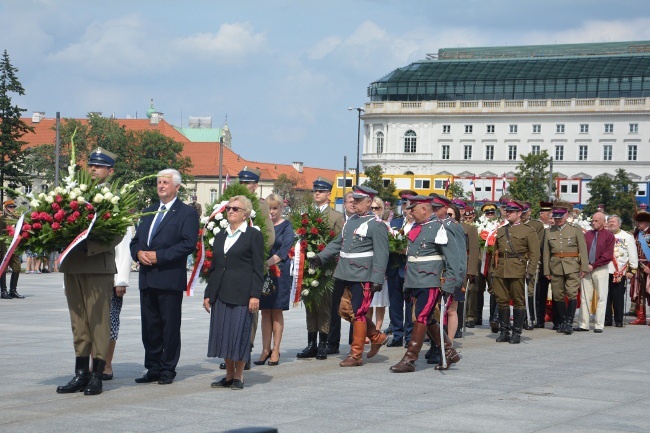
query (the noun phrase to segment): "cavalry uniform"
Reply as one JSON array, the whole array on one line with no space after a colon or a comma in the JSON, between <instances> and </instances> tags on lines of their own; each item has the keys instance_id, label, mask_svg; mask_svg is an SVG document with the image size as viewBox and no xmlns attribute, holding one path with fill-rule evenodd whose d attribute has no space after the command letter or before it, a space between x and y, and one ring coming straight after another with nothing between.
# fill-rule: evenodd
<instances>
[{"instance_id":1,"label":"cavalry uniform","mask_svg":"<svg viewBox=\"0 0 650 433\"><path fill-rule=\"evenodd\" d=\"M339 364L343 366L358 366L362 364L362 357L366 336L371 342L371 349L366 356L372 358L387 340L387 335L376 329L372 320L366 317L373 295L371 285L383 285L389 255L388 232L386 225L382 221L377 221L374 214L354 215L347 220L341 233L316 256L315 264L323 263L340 256L334 274L335 284L345 286L344 292L338 312L342 318L352 323L353 329L353 339L348 357ZM354 199L363 199L371 197L377 192L367 187L355 187Z\"/></svg>"},{"instance_id":2,"label":"cavalry uniform","mask_svg":"<svg viewBox=\"0 0 650 433\"><path fill-rule=\"evenodd\" d=\"M648 242L650 239L650 227L643 230L637 228L633 234L636 244L638 259L638 269L632 280L631 291L631 299L636 305L636 319L630 322L631 325L644 325L647 323L646 310L646 305L650 299L650 295L647 293L648 275L643 268L650 266L650 246ZM634 219L637 223L641 222L650 223L650 213L645 211L641 211L636 214Z\"/></svg>"},{"instance_id":3,"label":"cavalry uniform","mask_svg":"<svg viewBox=\"0 0 650 433\"><path fill-rule=\"evenodd\" d=\"M551 276L551 288L560 326L557 332L573 333L572 325L577 305L576 299L580 286L580 272L589 272L586 241L582 230L570 224L564 223L560 228L556 224L546 231L546 239L544 245L543 260L544 276ZM561 217L569 211L566 207L553 207L553 218ZM568 307L565 301L565 295L569 298Z\"/></svg>"},{"instance_id":4,"label":"cavalry uniform","mask_svg":"<svg viewBox=\"0 0 650 433\"><path fill-rule=\"evenodd\" d=\"M444 331L441 339L440 324L434 320L434 308L440 299L445 302L442 292L452 295L462 283L464 276L461 271L462 265L466 260L466 252L458 249L458 244L452 237L453 225L456 221L438 219L434 217L425 222L415 223L408 236L408 248L404 287L407 294L411 296L413 307L414 325L412 335L405 354L400 362L391 367L391 371L398 373L413 372L427 331L438 347L444 347L447 364L446 368L460 360L460 355L456 352L450 339ZM409 208L430 203L434 206L443 206L435 198L423 196L411 197ZM435 369L443 369L442 364L438 364Z\"/></svg>"},{"instance_id":5,"label":"cavalry uniform","mask_svg":"<svg viewBox=\"0 0 650 433\"><path fill-rule=\"evenodd\" d=\"M11 268L12 272L10 280L9 293L7 290L6 276L7 272L3 272L0 280L1 284L1 299L22 299L25 297L17 292L18 279L21 272L21 266L19 254L14 252L9 260L8 266ZM0 234L6 234L7 225L6 221L6 217L13 217L11 214L16 207L14 200L8 199L3 204L5 211L0 217ZM8 246L1 242L0 243L0 261L5 256Z\"/></svg>"},{"instance_id":6,"label":"cavalry uniform","mask_svg":"<svg viewBox=\"0 0 650 433\"><path fill-rule=\"evenodd\" d=\"M526 278L532 284L533 276L536 271L540 256L540 249L539 242L536 232L528 225L520 222L513 224L508 223L498 229L495 248L493 288L498 306L500 335L496 341L503 342L519 343L524 321L526 317L525 302L525 290ZM506 209L510 211L523 211L524 205L514 200L507 204ZM510 336L510 304L511 300L513 304L513 311L512 340Z\"/></svg>"}]
</instances>

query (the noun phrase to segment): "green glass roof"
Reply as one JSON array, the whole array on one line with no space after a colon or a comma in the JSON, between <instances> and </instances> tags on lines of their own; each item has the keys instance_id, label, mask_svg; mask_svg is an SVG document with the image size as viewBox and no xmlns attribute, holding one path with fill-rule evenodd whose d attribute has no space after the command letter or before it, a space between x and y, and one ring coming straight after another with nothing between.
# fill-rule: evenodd
<instances>
[{"instance_id":1,"label":"green glass roof","mask_svg":"<svg viewBox=\"0 0 650 433\"><path fill-rule=\"evenodd\" d=\"M173 127L178 131L186 137L186 138L192 142L219 142L222 132L221 128L189 128Z\"/></svg>"}]
</instances>

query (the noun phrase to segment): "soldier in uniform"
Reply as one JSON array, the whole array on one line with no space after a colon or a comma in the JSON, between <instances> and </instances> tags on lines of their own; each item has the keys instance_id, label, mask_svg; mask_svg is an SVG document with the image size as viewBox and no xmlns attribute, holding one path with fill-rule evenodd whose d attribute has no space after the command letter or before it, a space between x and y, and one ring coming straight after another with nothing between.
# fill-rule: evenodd
<instances>
[{"instance_id":1,"label":"soldier in uniform","mask_svg":"<svg viewBox=\"0 0 650 433\"><path fill-rule=\"evenodd\" d=\"M66 384L57 388L57 393L72 393L83 391L85 395L96 395L102 393L102 381L110 337L110 315L109 311L114 284L114 277L116 273L115 248L122 240L122 236L116 236L112 242L104 244L87 239L71 250L67 258L60 266L60 270L64 275L65 292L70 315L76 359L75 364L75 376ZM95 152L91 153L88 164L90 172L99 167L112 173L117 155L98 147ZM93 355L93 372L89 373L89 366L91 351Z\"/></svg>"},{"instance_id":2,"label":"soldier in uniform","mask_svg":"<svg viewBox=\"0 0 650 433\"><path fill-rule=\"evenodd\" d=\"M539 311L536 306L536 293L535 291L536 285L535 281L538 280L538 274L541 269L541 260L542 256L540 251L539 260L536 266L536 271L528 287L528 303L530 322L527 319L525 324L524 329L529 330L535 329L536 319L535 311ZM521 217L521 221L535 230L540 244L540 249L543 242L545 230L545 225L541 221L532 219L531 216L531 212L532 204L527 201L523 201L524 207L524 211Z\"/></svg>"},{"instance_id":3,"label":"soldier in uniform","mask_svg":"<svg viewBox=\"0 0 650 433\"><path fill-rule=\"evenodd\" d=\"M192 197L192 203L189 205L192 207L195 209L196 209L199 219L199 221L202 215L202 207L197 201L197 197L198 196L194 195Z\"/></svg>"},{"instance_id":4,"label":"soldier in uniform","mask_svg":"<svg viewBox=\"0 0 650 433\"><path fill-rule=\"evenodd\" d=\"M479 237L477 229L474 225L464 220L460 223L466 238L467 268L466 277L463 286L466 290L465 295L465 299L459 306L459 327L455 337L460 337L462 333L459 335L463 322L467 320L464 316L463 311L471 311L470 307L469 294L470 287L474 285L474 282L479 272ZM451 202L458 207L461 213L461 217L463 217L468 206L463 200L454 200ZM472 314L472 326L474 319L474 314ZM475 292L474 294L474 306L475 304ZM467 302L467 306L463 305Z\"/></svg>"},{"instance_id":5,"label":"soldier in uniform","mask_svg":"<svg viewBox=\"0 0 650 433\"><path fill-rule=\"evenodd\" d=\"M554 226L546 230L546 237L543 248L543 262L544 274L550 282L559 323L558 332L563 332L568 335L573 334L573 324L577 303L576 299L580 286L580 281L589 270L589 263L585 238L581 229L566 223L573 206L569 202L556 201L553 206L552 216L554 220ZM568 307L565 301L565 296L568 297Z\"/></svg>"},{"instance_id":6,"label":"soldier in uniform","mask_svg":"<svg viewBox=\"0 0 650 433\"><path fill-rule=\"evenodd\" d=\"M544 328L547 315L551 318L553 314L553 302L547 303L550 281L545 277L542 260L541 258L537 276L537 285L535 289L536 316L536 328ZM539 220L534 220L540 222L544 228L540 238L541 256L543 259L543 249L545 244L546 234L546 229L550 228L553 224L552 216L551 218L553 202L539 201L540 211L540 216Z\"/></svg>"},{"instance_id":7,"label":"soldier in uniform","mask_svg":"<svg viewBox=\"0 0 650 433\"><path fill-rule=\"evenodd\" d=\"M514 344L519 344L523 326L526 317L525 302L525 285L528 280L530 288L540 259L539 239L534 229L520 220L525 208L524 203L512 199L504 207L507 223L497 230L494 259L493 287L499 310L499 326L500 334L496 341ZM510 337L510 300L513 304L513 312L512 337Z\"/></svg>"},{"instance_id":8,"label":"soldier in uniform","mask_svg":"<svg viewBox=\"0 0 650 433\"><path fill-rule=\"evenodd\" d=\"M371 319L366 316L374 293L382 290L389 255L388 230L384 223L377 220L370 210L371 201L378 192L366 186L354 186L353 191L355 214L347 220L340 234L310 261L310 266L317 267L340 255L334 274L335 286L345 286L339 310L340 316L353 324L353 338L349 355L339 365L343 367L360 366L366 337L371 341L371 348L366 357L372 358L387 341L389 337L377 329Z\"/></svg>"},{"instance_id":9,"label":"soldier in uniform","mask_svg":"<svg viewBox=\"0 0 650 433\"><path fill-rule=\"evenodd\" d=\"M19 255L14 253L9 260L9 266L11 267L12 273L10 280L9 292L7 292L7 286L6 277L7 271L3 272L0 280L1 284L1 299L24 299L24 296L19 294L17 291L17 285L19 276L21 272L21 265ZM14 214L16 207L14 200L8 199L3 204L4 209L3 213L0 217L0 234L6 234L7 223L6 222L6 217L15 218ZM0 241L0 261L6 253L6 248L9 247Z\"/></svg>"},{"instance_id":10,"label":"soldier in uniform","mask_svg":"<svg viewBox=\"0 0 650 433\"><path fill-rule=\"evenodd\" d=\"M414 324L412 335L405 354L401 361L389 369L396 373L413 372L427 331L438 347L444 347L447 361L447 369L453 363L457 363L460 359L446 333L443 332L443 341L440 334L440 324L434 320L434 309L438 301L446 303L443 292L452 295L462 283L461 265L466 259L466 253L460 250L449 229L454 224L451 219L443 220L437 218L434 212L444 207L446 203L438 197L416 196L409 199L409 206L416 222L408 236L409 242L404 287L412 299L413 306ZM435 369L443 369L442 365L438 364Z\"/></svg>"},{"instance_id":11,"label":"soldier in uniform","mask_svg":"<svg viewBox=\"0 0 650 433\"><path fill-rule=\"evenodd\" d=\"M297 354L297 358L301 359L308 358L315 358L321 360L326 360L329 352L333 353L339 353L338 341L330 347L328 344L328 335L330 331L330 316L335 314L338 315L338 305L336 310L332 311L332 299L331 294L324 298L322 302L313 310L305 309L308 335L308 345L303 351ZM313 194L314 206L325 215L327 222L328 228L333 231L338 235L343 227L344 221L343 215L330 206L330 196L333 184L333 181L320 177L313 182L312 192ZM339 340L340 338L340 328L339 330ZM317 346L317 337L319 341Z\"/></svg>"},{"instance_id":12,"label":"soldier in uniform","mask_svg":"<svg viewBox=\"0 0 650 433\"><path fill-rule=\"evenodd\" d=\"M636 319L630 322L631 325L646 325L647 321L646 308L650 295L646 292L648 275L650 274L650 246L649 242L650 236L650 214L643 209L635 214L636 227L633 234L636 244L638 260L638 269L632 280L631 289L631 298L636 306Z\"/></svg>"},{"instance_id":13,"label":"soldier in uniform","mask_svg":"<svg viewBox=\"0 0 650 433\"><path fill-rule=\"evenodd\" d=\"M481 253L480 270L477 280L476 299L477 318L476 324L482 326L482 313L484 306L484 293L486 289L490 295L489 302L489 324L493 333L498 332L498 323L496 299L492 291L489 273L490 266L489 265L492 259L492 253L488 250L496 234L496 230L493 231L480 233L480 235L485 241L485 245L482 249ZM495 220L500 226L500 219L497 215L497 206L492 203L486 203L481 206L481 211L484 217L488 220Z\"/></svg>"}]
</instances>

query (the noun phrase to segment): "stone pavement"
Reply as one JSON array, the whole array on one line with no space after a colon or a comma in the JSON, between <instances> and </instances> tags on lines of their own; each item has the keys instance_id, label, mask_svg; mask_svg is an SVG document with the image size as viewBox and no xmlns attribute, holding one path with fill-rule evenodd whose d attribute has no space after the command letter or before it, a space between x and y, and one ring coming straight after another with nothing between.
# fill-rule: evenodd
<instances>
[{"instance_id":1,"label":"stone pavement","mask_svg":"<svg viewBox=\"0 0 650 433\"><path fill-rule=\"evenodd\" d=\"M414 374L393 374L387 369L403 356L402 348L385 348L362 367L343 369L337 365L343 355L323 361L295 359L295 354L305 346L306 338L303 309L298 308L285 312L285 330L279 367L255 367L244 375L246 388L240 392L210 389L210 382L223 376L215 360L206 357L209 315L201 308L202 288L196 297L183 299L183 349L174 385L138 385L133 381L143 373L137 274L132 272L122 314L122 325L114 363L115 379L104 383L104 392L101 396L56 395L55 386L66 383L73 373L74 359L68 313L62 290L62 274L20 275L19 292L27 296L24 300L0 300L0 432L215 432L251 426L274 426L281 432L484 432L644 432L650 429L650 326L607 327L603 334L579 333L567 336L540 329L524 333L522 345L496 344L487 327L473 329L456 344L464 359L447 372L438 372L421 359ZM259 342L253 358L260 354Z\"/></svg>"}]
</instances>

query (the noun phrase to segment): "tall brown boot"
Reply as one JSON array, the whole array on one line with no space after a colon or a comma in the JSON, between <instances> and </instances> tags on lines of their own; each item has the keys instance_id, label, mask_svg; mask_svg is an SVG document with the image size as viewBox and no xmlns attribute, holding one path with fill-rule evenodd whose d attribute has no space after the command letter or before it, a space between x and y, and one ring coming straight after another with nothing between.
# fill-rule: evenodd
<instances>
[{"instance_id":1,"label":"tall brown boot","mask_svg":"<svg viewBox=\"0 0 650 433\"><path fill-rule=\"evenodd\" d=\"M446 333L443 330L444 344L445 356L447 364L447 368L443 368L443 364L438 364L435 368L436 370L449 369L452 363L456 363L460 361L461 357L456 351L453 347L453 344ZM439 347L443 347L440 340L440 326L437 322L428 327L428 331L433 337L435 342Z\"/></svg>"},{"instance_id":2,"label":"tall brown boot","mask_svg":"<svg viewBox=\"0 0 650 433\"><path fill-rule=\"evenodd\" d=\"M638 302L636 305L636 315L637 319L633 321L630 322L630 325L646 325L646 309L645 300L642 302Z\"/></svg>"},{"instance_id":3,"label":"tall brown boot","mask_svg":"<svg viewBox=\"0 0 650 433\"><path fill-rule=\"evenodd\" d=\"M413 330L411 335L411 339L407 347L407 350L404 356L400 362L390 368L391 371L396 373L415 372L415 362L417 361L424 339L426 332L426 325L417 321L413 326Z\"/></svg>"},{"instance_id":4,"label":"tall brown boot","mask_svg":"<svg viewBox=\"0 0 650 433\"><path fill-rule=\"evenodd\" d=\"M353 339L348 357L339 364L342 367L362 366L362 357L367 331L367 327L365 322L355 320L352 324L353 330Z\"/></svg>"},{"instance_id":5,"label":"tall brown boot","mask_svg":"<svg viewBox=\"0 0 650 433\"><path fill-rule=\"evenodd\" d=\"M371 348L367 354L367 358L371 358L375 356L378 352L381 347L387 343L389 336L376 329L376 326L372 320L367 320L367 336L371 343Z\"/></svg>"}]
</instances>

